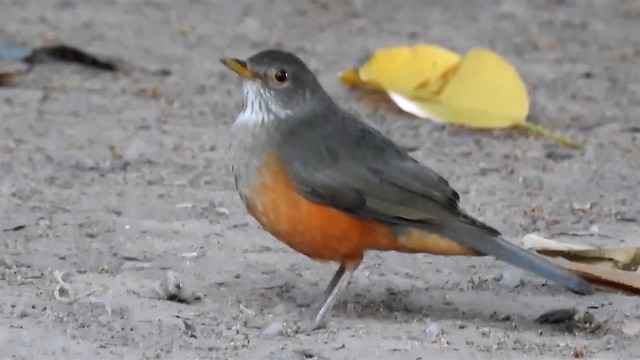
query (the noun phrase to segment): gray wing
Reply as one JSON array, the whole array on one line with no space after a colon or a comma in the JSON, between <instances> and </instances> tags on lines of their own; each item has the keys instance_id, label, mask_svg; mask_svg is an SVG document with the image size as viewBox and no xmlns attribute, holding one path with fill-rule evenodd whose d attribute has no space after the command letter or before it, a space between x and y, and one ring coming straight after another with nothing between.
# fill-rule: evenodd
<instances>
[{"instance_id":1,"label":"gray wing","mask_svg":"<svg viewBox=\"0 0 640 360\"><path fill-rule=\"evenodd\" d=\"M465 215L458 207L459 195L441 175L416 161L376 130L345 112L342 117L326 122L319 120L302 121L286 129L278 144L278 148L286 163L299 193L313 201L328 205L362 218L369 218L400 225L435 225L454 220L470 223L497 235L497 231Z\"/></svg>"}]
</instances>

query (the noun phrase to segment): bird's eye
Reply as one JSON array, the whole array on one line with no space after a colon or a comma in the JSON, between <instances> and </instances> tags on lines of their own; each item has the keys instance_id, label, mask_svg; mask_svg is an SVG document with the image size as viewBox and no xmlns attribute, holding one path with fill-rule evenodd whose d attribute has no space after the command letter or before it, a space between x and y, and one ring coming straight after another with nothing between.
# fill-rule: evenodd
<instances>
[{"instance_id":1,"label":"bird's eye","mask_svg":"<svg viewBox=\"0 0 640 360\"><path fill-rule=\"evenodd\" d=\"M282 69L279 69L274 72L273 77L274 81L281 84L282 83L284 83L288 78L288 74L286 70Z\"/></svg>"}]
</instances>

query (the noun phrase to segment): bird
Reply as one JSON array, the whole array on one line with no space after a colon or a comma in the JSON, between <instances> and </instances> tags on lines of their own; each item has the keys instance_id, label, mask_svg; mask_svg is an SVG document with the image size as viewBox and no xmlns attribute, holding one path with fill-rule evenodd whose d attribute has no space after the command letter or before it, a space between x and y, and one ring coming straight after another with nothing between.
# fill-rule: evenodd
<instances>
[{"instance_id":1,"label":"bird","mask_svg":"<svg viewBox=\"0 0 640 360\"><path fill-rule=\"evenodd\" d=\"M293 53L282 50L268 49L256 53L244 60L226 56L219 61L242 78L243 106L231 128L230 147L231 168L237 192L247 211L266 231L294 250L316 261L338 263L338 268L315 307L308 322L309 329L319 328L341 292L346 286L368 251L391 251L451 256L490 256L539 275L583 296L594 292L590 282L555 264L502 238L499 231L467 214L460 206L460 195L443 176L415 159L389 138L335 102L303 60Z\"/></svg>"}]
</instances>

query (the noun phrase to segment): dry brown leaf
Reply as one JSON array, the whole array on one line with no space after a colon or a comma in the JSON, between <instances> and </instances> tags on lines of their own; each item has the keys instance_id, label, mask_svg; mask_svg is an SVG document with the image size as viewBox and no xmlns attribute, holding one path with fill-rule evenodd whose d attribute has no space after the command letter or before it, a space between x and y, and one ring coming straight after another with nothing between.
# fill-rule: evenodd
<instances>
[{"instance_id":1,"label":"dry brown leaf","mask_svg":"<svg viewBox=\"0 0 640 360\"><path fill-rule=\"evenodd\" d=\"M548 239L532 234L527 234L523 240L523 246L534 251L548 260L585 278L597 284L611 289L640 294L640 246L616 248L600 248L589 246L568 244Z\"/></svg>"}]
</instances>

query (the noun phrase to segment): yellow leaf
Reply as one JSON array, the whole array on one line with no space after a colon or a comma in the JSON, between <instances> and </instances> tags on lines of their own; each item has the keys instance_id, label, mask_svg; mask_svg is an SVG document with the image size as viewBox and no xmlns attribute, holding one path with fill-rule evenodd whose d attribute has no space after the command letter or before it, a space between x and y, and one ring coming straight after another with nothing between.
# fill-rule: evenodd
<instances>
[{"instance_id":1,"label":"yellow leaf","mask_svg":"<svg viewBox=\"0 0 640 360\"><path fill-rule=\"evenodd\" d=\"M360 76L359 69L349 69L339 73L339 78L342 83L348 86L355 87L360 87L369 88L373 90L385 91L383 87L379 84L374 81L370 80L366 83Z\"/></svg>"},{"instance_id":2,"label":"yellow leaf","mask_svg":"<svg viewBox=\"0 0 640 360\"><path fill-rule=\"evenodd\" d=\"M516 70L508 61L492 50L479 48L471 49L463 58L451 51L435 45L418 45L410 47L395 47L378 50L359 70L351 69L340 74L340 80L346 85L363 87L386 92L395 104L403 110L422 118L428 118L435 121L466 126L481 129L497 129L518 126L535 133L552 138L560 143L574 147L581 148L569 139L555 134L541 126L526 122L530 103L526 85Z\"/></svg>"},{"instance_id":3,"label":"yellow leaf","mask_svg":"<svg viewBox=\"0 0 640 360\"><path fill-rule=\"evenodd\" d=\"M399 92L408 95L417 86L423 83L437 80L443 72L460 61L460 55L439 46L422 44L409 47L394 47L377 50L371 57L358 71L357 76L352 70L341 73L339 78L347 85L352 86L356 85L380 90L384 89Z\"/></svg>"},{"instance_id":4,"label":"yellow leaf","mask_svg":"<svg viewBox=\"0 0 640 360\"><path fill-rule=\"evenodd\" d=\"M505 60L493 51L485 49L473 49L466 54L455 71L450 74L448 79L444 79L438 88L420 86L407 95L417 100L423 100L423 106L428 109L433 107L433 111L443 121L478 128L505 128L524 122L529 110L529 97L524 82L514 68Z\"/></svg>"}]
</instances>

